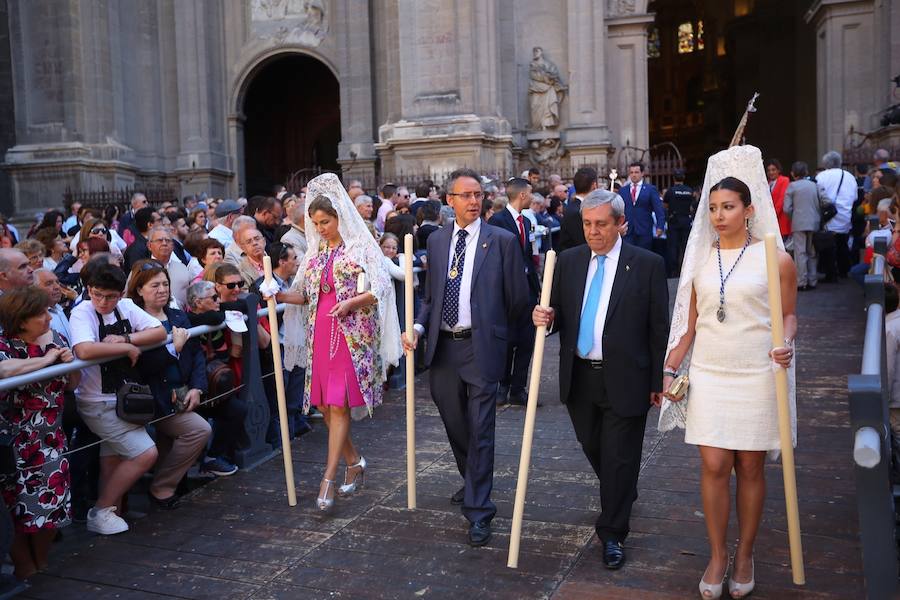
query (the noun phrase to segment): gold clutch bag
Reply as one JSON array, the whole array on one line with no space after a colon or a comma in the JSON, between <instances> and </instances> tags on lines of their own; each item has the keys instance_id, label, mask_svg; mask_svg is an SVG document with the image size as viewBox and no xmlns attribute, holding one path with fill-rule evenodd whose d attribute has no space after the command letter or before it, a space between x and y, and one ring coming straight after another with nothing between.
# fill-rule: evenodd
<instances>
[{"instance_id":1,"label":"gold clutch bag","mask_svg":"<svg viewBox=\"0 0 900 600\"><path fill-rule=\"evenodd\" d=\"M681 375L674 379L667 391L667 394L673 398L679 400L683 399L689 387L689 379L687 375Z\"/></svg>"}]
</instances>

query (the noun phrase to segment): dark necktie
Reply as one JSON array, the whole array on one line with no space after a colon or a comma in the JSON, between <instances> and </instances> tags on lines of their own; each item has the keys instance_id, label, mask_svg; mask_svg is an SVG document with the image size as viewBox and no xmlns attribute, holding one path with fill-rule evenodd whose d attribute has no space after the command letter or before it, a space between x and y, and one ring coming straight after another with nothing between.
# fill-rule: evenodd
<instances>
[{"instance_id":1,"label":"dark necktie","mask_svg":"<svg viewBox=\"0 0 900 600\"><path fill-rule=\"evenodd\" d=\"M442 308L442 318L445 323L452 328L456 326L459 316L459 305L461 282L464 268L467 231L462 229L458 231L458 236L445 286Z\"/></svg>"},{"instance_id":2,"label":"dark necktie","mask_svg":"<svg viewBox=\"0 0 900 600\"><path fill-rule=\"evenodd\" d=\"M520 242L524 250L526 243L526 238L524 226L524 217L520 214L517 219L518 223L519 234Z\"/></svg>"}]
</instances>

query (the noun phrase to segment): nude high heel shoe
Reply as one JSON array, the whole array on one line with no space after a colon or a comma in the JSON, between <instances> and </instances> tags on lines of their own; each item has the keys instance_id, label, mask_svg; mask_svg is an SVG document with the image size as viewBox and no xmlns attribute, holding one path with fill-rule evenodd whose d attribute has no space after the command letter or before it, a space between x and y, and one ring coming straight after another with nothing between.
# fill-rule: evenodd
<instances>
[{"instance_id":1,"label":"nude high heel shoe","mask_svg":"<svg viewBox=\"0 0 900 600\"><path fill-rule=\"evenodd\" d=\"M703 579L706 574L706 570L698 585L700 596L703 600L717 600L722 596L723 586L724 586L728 571L728 567L727 565L725 571L723 574L722 581L717 584L712 584L706 583Z\"/></svg>"},{"instance_id":2,"label":"nude high heel shoe","mask_svg":"<svg viewBox=\"0 0 900 600\"><path fill-rule=\"evenodd\" d=\"M346 472L349 473L349 469L358 467L360 470L351 482L341 485L338 489L338 495L343 497L351 495L364 486L365 480L365 471L367 466L367 462L361 454L359 461L355 464L347 467ZM346 483L346 473L345 475L345 481Z\"/></svg>"},{"instance_id":3,"label":"nude high heel shoe","mask_svg":"<svg viewBox=\"0 0 900 600\"><path fill-rule=\"evenodd\" d=\"M744 583L736 582L733 576L728 582L728 587L731 597L735 599L744 598L752 593L755 586L755 563L752 557L751 560L751 577L749 582Z\"/></svg>"}]
</instances>

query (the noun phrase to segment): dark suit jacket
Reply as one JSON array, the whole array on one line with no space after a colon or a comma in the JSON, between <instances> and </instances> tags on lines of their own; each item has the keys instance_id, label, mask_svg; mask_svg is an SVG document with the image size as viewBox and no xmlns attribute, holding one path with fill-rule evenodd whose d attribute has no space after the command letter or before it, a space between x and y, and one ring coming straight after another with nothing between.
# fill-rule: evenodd
<instances>
[{"instance_id":1,"label":"dark suit jacket","mask_svg":"<svg viewBox=\"0 0 900 600\"><path fill-rule=\"evenodd\" d=\"M130 273L131 268L134 263L141 259L150 258L151 254L147 245L147 239L138 234L132 244L127 247L123 255L123 268L126 273Z\"/></svg>"},{"instance_id":2,"label":"dark suit jacket","mask_svg":"<svg viewBox=\"0 0 900 600\"><path fill-rule=\"evenodd\" d=\"M560 226L559 249L560 252L586 243L581 215L581 199L573 197L566 206Z\"/></svg>"},{"instance_id":3,"label":"dark suit jacket","mask_svg":"<svg viewBox=\"0 0 900 600\"><path fill-rule=\"evenodd\" d=\"M506 367L506 356L509 337L508 326L515 321L523 311L528 309L529 294L518 237L482 221L477 245L473 243L467 251L475 250L471 295L472 328L475 362L481 370L482 377L489 381L500 381ZM427 240L428 269L423 299L416 322L424 327L428 337L425 352L425 365L430 365L434 357L441 323L443 299L447 275L451 240L454 228L452 223L432 233Z\"/></svg>"},{"instance_id":4,"label":"dark suit jacket","mask_svg":"<svg viewBox=\"0 0 900 600\"><path fill-rule=\"evenodd\" d=\"M120 217L118 225L118 232L121 236L125 231L126 229L133 228L134 220L134 214L130 208Z\"/></svg>"},{"instance_id":5,"label":"dark suit jacket","mask_svg":"<svg viewBox=\"0 0 900 600\"><path fill-rule=\"evenodd\" d=\"M648 413L650 393L662 391L662 374L669 326L668 290L663 259L657 254L623 242L607 311L602 341L604 366L603 373L607 396L614 411L622 417L640 416ZM560 334L560 398L563 403L570 401L573 363L575 359L582 304L591 251L586 244L560 254L555 268L551 304L555 312L553 326Z\"/></svg>"},{"instance_id":6,"label":"dark suit jacket","mask_svg":"<svg viewBox=\"0 0 900 600\"><path fill-rule=\"evenodd\" d=\"M532 257L532 245L530 241L531 227L531 220L523 216L525 235L526 242L524 248L519 244L522 254L527 279L532 297L532 302L536 304L540 294L540 281L537 274ZM516 236L517 241L520 241L518 225L509 210L505 209L494 214L489 221L489 224L506 230Z\"/></svg>"},{"instance_id":7,"label":"dark suit jacket","mask_svg":"<svg viewBox=\"0 0 900 600\"><path fill-rule=\"evenodd\" d=\"M628 224L628 233L625 239L629 241L638 237L654 236L654 227L652 214L656 213L656 227L663 229L667 217L658 190L651 184L644 181L638 195L636 204L632 202L631 189L633 185L631 182L621 188L619 192L625 203L625 217Z\"/></svg>"}]
</instances>

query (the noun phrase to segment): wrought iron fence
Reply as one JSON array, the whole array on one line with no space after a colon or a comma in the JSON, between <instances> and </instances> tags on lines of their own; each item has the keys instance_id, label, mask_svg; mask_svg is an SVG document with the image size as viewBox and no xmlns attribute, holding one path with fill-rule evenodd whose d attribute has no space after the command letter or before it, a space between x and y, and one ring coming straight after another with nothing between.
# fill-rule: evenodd
<instances>
[{"instance_id":1,"label":"wrought iron fence","mask_svg":"<svg viewBox=\"0 0 900 600\"><path fill-rule=\"evenodd\" d=\"M444 187L453 169L435 169L423 171L406 171L384 172L372 175L344 177L340 171L317 168L306 168L291 174L283 184L288 191L296 193L306 186L310 180L323 173L334 172L347 184L351 181L359 181L367 192L373 194L388 184L407 187L412 191L421 182L428 182L440 189ZM674 174L676 169L683 168L683 158L673 143L663 143L647 149L632 147L624 147L617 153L610 166L615 167L622 182L627 175L627 167L630 162L638 161L644 164L647 178L661 190L674 184ZM570 183L578 169L585 167L597 168L597 164L586 163L554 169L539 168L540 179L535 191L549 192L550 175L558 175L564 183ZM483 171L475 170L492 183L499 184L513 177L527 176L527 168L514 170L510 169ZM598 176L601 181L608 181L608 171L598 171Z\"/></svg>"},{"instance_id":2,"label":"wrought iron fence","mask_svg":"<svg viewBox=\"0 0 900 600\"><path fill-rule=\"evenodd\" d=\"M63 193L64 206L68 208L75 202L94 208L105 208L109 206L117 206L123 210L128 206L133 195L138 192L144 194L151 206L158 206L166 202L178 202L177 193L172 189L165 187L149 187L145 188L125 188L118 190L107 190L103 187L98 191L74 191L69 188Z\"/></svg>"}]
</instances>

